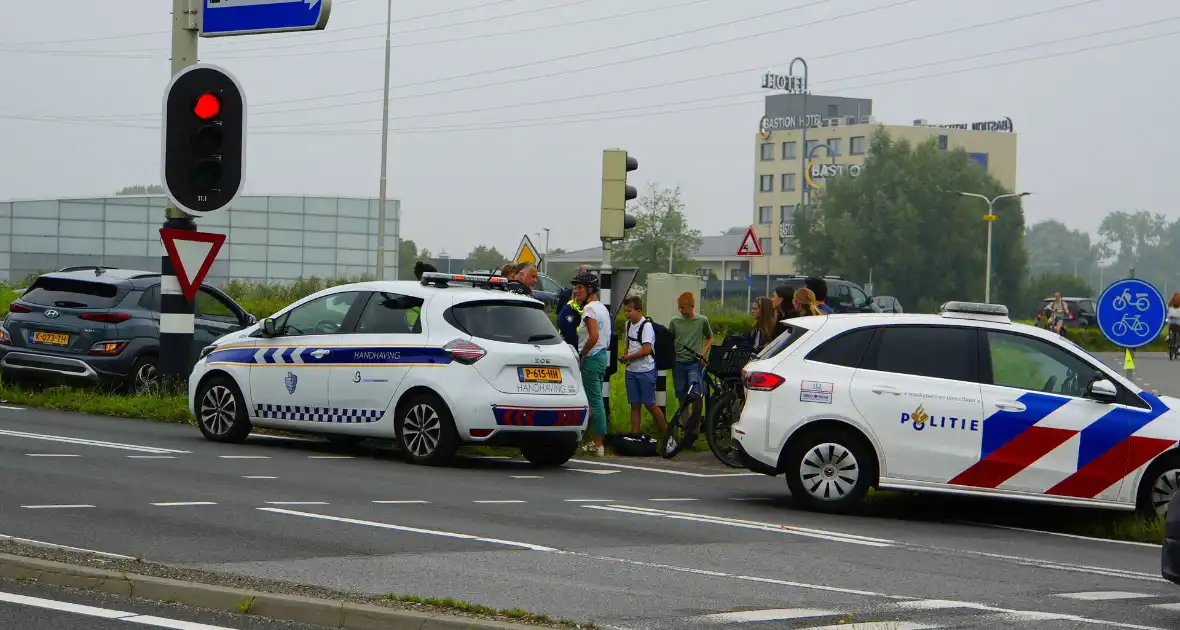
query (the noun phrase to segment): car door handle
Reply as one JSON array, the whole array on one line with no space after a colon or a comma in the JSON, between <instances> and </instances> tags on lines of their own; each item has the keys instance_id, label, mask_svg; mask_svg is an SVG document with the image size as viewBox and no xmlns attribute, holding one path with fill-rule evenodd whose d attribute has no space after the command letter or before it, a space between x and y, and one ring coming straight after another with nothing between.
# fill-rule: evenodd
<instances>
[{"instance_id":1,"label":"car door handle","mask_svg":"<svg viewBox=\"0 0 1180 630\"><path fill-rule=\"evenodd\" d=\"M900 395L900 392L895 388L890 386L886 386L878 385L871 388L871 392L878 394L883 394L887 393L895 395Z\"/></svg>"},{"instance_id":2,"label":"car door handle","mask_svg":"<svg viewBox=\"0 0 1180 630\"><path fill-rule=\"evenodd\" d=\"M1026 406L1021 403L1013 401L1000 401L995 403L995 406L999 409L1006 411L1018 412L1022 412L1026 410Z\"/></svg>"},{"instance_id":3,"label":"car door handle","mask_svg":"<svg viewBox=\"0 0 1180 630\"><path fill-rule=\"evenodd\" d=\"M330 354L330 350L326 349L318 349L310 353L314 358L322 358L327 355Z\"/></svg>"}]
</instances>

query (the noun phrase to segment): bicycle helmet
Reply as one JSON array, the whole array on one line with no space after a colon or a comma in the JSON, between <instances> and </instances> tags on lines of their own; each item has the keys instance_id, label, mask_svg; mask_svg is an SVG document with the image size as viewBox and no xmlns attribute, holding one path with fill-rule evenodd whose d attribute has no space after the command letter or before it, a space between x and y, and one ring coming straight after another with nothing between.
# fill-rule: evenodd
<instances>
[{"instance_id":1,"label":"bicycle helmet","mask_svg":"<svg viewBox=\"0 0 1180 630\"><path fill-rule=\"evenodd\" d=\"M574 285L584 285L590 293L596 293L599 289L599 280L598 276L590 272L584 272L575 276L571 282Z\"/></svg>"}]
</instances>

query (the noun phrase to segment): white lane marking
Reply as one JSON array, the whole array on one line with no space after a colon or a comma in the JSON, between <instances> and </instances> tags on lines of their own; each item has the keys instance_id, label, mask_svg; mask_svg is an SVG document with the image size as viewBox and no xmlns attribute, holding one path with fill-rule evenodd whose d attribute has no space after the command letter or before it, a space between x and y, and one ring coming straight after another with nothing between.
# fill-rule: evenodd
<instances>
[{"instance_id":1,"label":"white lane marking","mask_svg":"<svg viewBox=\"0 0 1180 630\"><path fill-rule=\"evenodd\" d=\"M922 623L907 622L901 621L886 621L884 622L857 622L849 624L839 624L811 627L805 630L930 630L942 627L941 626Z\"/></svg>"},{"instance_id":2,"label":"white lane marking","mask_svg":"<svg viewBox=\"0 0 1180 630\"><path fill-rule=\"evenodd\" d=\"M998 613L998 617L1011 621L1026 620L1062 620L1102 626L1108 628L1125 628L1131 630L1166 630L1162 628L1127 623L1096 619L1074 615L1010 609L1002 608L974 602L947 600L917 600L897 602L889 605L890 609L927 610L961 608ZM832 627L849 630L850 626L846 624Z\"/></svg>"},{"instance_id":3,"label":"white lane marking","mask_svg":"<svg viewBox=\"0 0 1180 630\"><path fill-rule=\"evenodd\" d=\"M985 605L959 601L934 599L909 601L892 604L890 607L911 610L935 610L961 608L980 609L987 609Z\"/></svg>"},{"instance_id":4,"label":"white lane marking","mask_svg":"<svg viewBox=\"0 0 1180 630\"><path fill-rule=\"evenodd\" d=\"M27 453L26 456L33 457L81 457L77 454L66 454L44 453Z\"/></svg>"},{"instance_id":5,"label":"white lane marking","mask_svg":"<svg viewBox=\"0 0 1180 630\"><path fill-rule=\"evenodd\" d=\"M515 475L510 478L517 479L540 479L544 478L543 476L529 475Z\"/></svg>"},{"instance_id":6,"label":"white lane marking","mask_svg":"<svg viewBox=\"0 0 1180 630\"><path fill-rule=\"evenodd\" d=\"M136 557L75 547L42 541L11 536L0 534L0 540L7 540L27 545L70 551L80 552L118 559L136 560Z\"/></svg>"},{"instance_id":7,"label":"white lane marking","mask_svg":"<svg viewBox=\"0 0 1180 630\"><path fill-rule=\"evenodd\" d=\"M1171 583L1157 574L1152 574L1113 568L1082 565L1023 557L969 550L940 548L941 547L923 547L915 545L909 545L916 549L920 549L985 557L1010 561L1016 564L1040 568L1076 572L1153 582Z\"/></svg>"},{"instance_id":8,"label":"white lane marking","mask_svg":"<svg viewBox=\"0 0 1180 630\"><path fill-rule=\"evenodd\" d=\"M1017 527L992 524L969 521L957 521L961 523L976 526L1049 535L1091 541L1155 548L1159 548L1159 544L1119 540L1086 536L1080 535Z\"/></svg>"},{"instance_id":9,"label":"white lane marking","mask_svg":"<svg viewBox=\"0 0 1180 630\"><path fill-rule=\"evenodd\" d=\"M328 502L314 501L267 501L263 503L271 505L328 505Z\"/></svg>"},{"instance_id":10,"label":"white lane marking","mask_svg":"<svg viewBox=\"0 0 1180 630\"><path fill-rule=\"evenodd\" d=\"M1133 599L1155 597L1151 594L1117 591L1097 591L1095 592L1082 592L1057 594L1058 597L1080 600L1091 601Z\"/></svg>"},{"instance_id":11,"label":"white lane marking","mask_svg":"<svg viewBox=\"0 0 1180 630\"><path fill-rule=\"evenodd\" d=\"M328 455L327 456L317 455L309 456L307 458L314 459L353 459L356 457L352 456Z\"/></svg>"},{"instance_id":12,"label":"white lane marking","mask_svg":"<svg viewBox=\"0 0 1180 630\"><path fill-rule=\"evenodd\" d=\"M127 458L138 459L174 459L177 457L170 455L128 455Z\"/></svg>"},{"instance_id":13,"label":"white lane marking","mask_svg":"<svg viewBox=\"0 0 1180 630\"><path fill-rule=\"evenodd\" d=\"M43 505L21 505L20 508L31 509L57 509L80 508L95 508L95 505L81 504L45 504Z\"/></svg>"},{"instance_id":14,"label":"white lane marking","mask_svg":"<svg viewBox=\"0 0 1180 630\"><path fill-rule=\"evenodd\" d=\"M214 502L161 502L157 503L150 503L154 506L169 507L194 506L201 506L218 505Z\"/></svg>"},{"instance_id":15,"label":"white lane marking","mask_svg":"<svg viewBox=\"0 0 1180 630\"><path fill-rule=\"evenodd\" d=\"M768 497L732 497L728 500L735 501L772 501L775 499Z\"/></svg>"},{"instance_id":16,"label":"white lane marking","mask_svg":"<svg viewBox=\"0 0 1180 630\"><path fill-rule=\"evenodd\" d=\"M427 504L431 502L424 500L376 500L371 503L378 504Z\"/></svg>"},{"instance_id":17,"label":"white lane marking","mask_svg":"<svg viewBox=\"0 0 1180 630\"><path fill-rule=\"evenodd\" d=\"M745 477L760 476L765 476L760 473L714 473L708 474L637 466L594 461L588 460L572 459L568 461L584 464L613 467L625 469L636 470L701 478Z\"/></svg>"},{"instance_id":18,"label":"white lane marking","mask_svg":"<svg viewBox=\"0 0 1180 630\"><path fill-rule=\"evenodd\" d=\"M647 501L658 502L675 502L694 501L698 501L698 499L692 498L651 498Z\"/></svg>"},{"instance_id":19,"label":"white lane marking","mask_svg":"<svg viewBox=\"0 0 1180 630\"><path fill-rule=\"evenodd\" d=\"M241 478L248 479L277 479L277 477L273 476L260 476L246 475L248 476L244 476Z\"/></svg>"},{"instance_id":20,"label":"white lane marking","mask_svg":"<svg viewBox=\"0 0 1180 630\"><path fill-rule=\"evenodd\" d=\"M76 438L49 435L6 430L0 430L0 435L16 437L87 446L93 446L158 454L187 454L191 451L178 450L153 447L118 443Z\"/></svg>"},{"instance_id":21,"label":"white lane marking","mask_svg":"<svg viewBox=\"0 0 1180 630\"><path fill-rule=\"evenodd\" d=\"M522 500L477 500L473 503L482 504L513 504L526 503L526 501Z\"/></svg>"},{"instance_id":22,"label":"white lane marking","mask_svg":"<svg viewBox=\"0 0 1180 630\"><path fill-rule=\"evenodd\" d=\"M432 530L371 521L289 510L278 508L255 508L259 510L274 513L350 524L443 537L476 541L522 548L537 551L556 552L560 551L554 548L522 542L491 538L438 530Z\"/></svg>"},{"instance_id":23,"label":"white lane marking","mask_svg":"<svg viewBox=\"0 0 1180 630\"><path fill-rule=\"evenodd\" d=\"M843 533L762 522L726 518L703 514L677 512L615 504L607 506L587 505L583 508L678 520L683 520L787 534L792 534L838 542L857 544L876 547L890 547L896 545L895 541Z\"/></svg>"},{"instance_id":24,"label":"white lane marking","mask_svg":"<svg viewBox=\"0 0 1180 630\"><path fill-rule=\"evenodd\" d=\"M4 592L0 592L0 601L15 604L98 618L123 621L162 628L168 628L174 630L233 630L223 626L214 626L205 624L138 614L136 613L77 604Z\"/></svg>"},{"instance_id":25,"label":"white lane marking","mask_svg":"<svg viewBox=\"0 0 1180 630\"><path fill-rule=\"evenodd\" d=\"M569 468L568 470L599 475L603 475L616 474L622 472L617 470L592 470L573 468Z\"/></svg>"},{"instance_id":26,"label":"white lane marking","mask_svg":"<svg viewBox=\"0 0 1180 630\"><path fill-rule=\"evenodd\" d=\"M1053 613L1033 611L1016 611L997 614L993 618L1004 621L1030 621L1069 620L1069 615Z\"/></svg>"},{"instance_id":27,"label":"white lane marking","mask_svg":"<svg viewBox=\"0 0 1180 630\"><path fill-rule=\"evenodd\" d=\"M835 616L842 614L838 611L811 609L770 609L766 610L743 611L705 615L694 618L709 623L743 623L798 619L813 617Z\"/></svg>"},{"instance_id":28,"label":"white lane marking","mask_svg":"<svg viewBox=\"0 0 1180 630\"><path fill-rule=\"evenodd\" d=\"M0 409L11 410L24 410L24 408L11 406L0 405Z\"/></svg>"},{"instance_id":29,"label":"white lane marking","mask_svg":"<svg viewBox=\"0 0 1180 630\"><path fill-rule=\"evenodd\" d=\"M221 455L217 458L228 459L269 459L269 456L253 455Z\"/></svg>"},{"instance_id":30,"label":"white lane marking","mask_svg":"<svg viewBox=\"0 0 1180 630\"><path fill-rule=\"evenodd\" d=\"M1180 603L1171 603L1167 604L1158 604L1152 605L1149 607L1161 610L1174 611L1180 611Z\"/></svg>"},{"instance_id":31,"label":"white lane marking","mask_svg":"<svg viewBox=\"0 0 1180 630\"><path fill-rule=\"evenodd\" d=\"M609 503L615 501L612 499L564 499L565 502L590 503Z\"/></svg>"}]
</instances>

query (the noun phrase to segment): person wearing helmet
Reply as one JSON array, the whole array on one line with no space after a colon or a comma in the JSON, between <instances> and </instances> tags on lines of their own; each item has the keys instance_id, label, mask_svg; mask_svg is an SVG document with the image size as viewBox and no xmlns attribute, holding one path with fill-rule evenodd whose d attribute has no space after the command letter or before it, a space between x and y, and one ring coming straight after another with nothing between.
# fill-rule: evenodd
<instances>
[{"instance_id":1,"label":"person wearing helmet","mask_svg":"<svg viewBox=\"0 0 1180 630\"><path fill-rule=\"evenodd\" d=\"M583 387L586 394L590 411L589 429L593 437L595 451L600 456L604 455L603 439L608 430L607 416L601 393L603 380L609 361L609 345L612 332L609 312L598 298L599 280L597 276L589 272L578 274L572 281L574 299L582 305L582 321L578 328L578 342L577 349L581 368Z\"/></svg>"}]
</instances>

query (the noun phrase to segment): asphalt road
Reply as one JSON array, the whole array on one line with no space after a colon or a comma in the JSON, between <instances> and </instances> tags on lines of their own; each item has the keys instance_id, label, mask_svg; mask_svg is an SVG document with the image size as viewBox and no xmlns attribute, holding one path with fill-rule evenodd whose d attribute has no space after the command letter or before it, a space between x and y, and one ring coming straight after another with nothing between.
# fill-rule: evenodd
<instances>
[{"instance_id":1,"label":"asphalt road","mask_svg":"<svg viewBox=\"0 0 1180 630\"><path fill-rule=\"evenodd\" d=\"M30 583L0 579L0 625L5 628L25 630L128 630L135 627L145 628L170 628L183 630L318 630L312 626L266 620L221 612L200 610L188 607L130 599Z\"/></svg>"},{"instance_id":2,"label":"asphalt road","mask_svg":"<svg viewBox=\"0 0 1180 630\"><path fill-rule=\"evenodd\" d=\"M1135 370L1133 379L1142 387L1150 391L1157 391L1162 394L1176 397L1180 397L1180 361L1169 361L1168 357L1166 352L1137 352L1134 357ZM1099 353L1096 355L1107 364L1123 373L1125 355L1121 353Z\"/></svg>"},{"instance_id":3,"label":"asphalt road","mask_svg":"<svg viewBox=\"0 0 1180 630\"><path fill-rule=\"evenodd\" d=\"M469 459L450 469L405 465L394 452L339 451L315 441L257 438L238 446L205 442L197 428L0 407L0 534L120 554L192 567L377 594L394 593L454 598L499 608L514 608L630 630L812 628L838 625L866 630L916 630L920 628L1174 628L1180 626L1180 589L1160 579L1158 547L955 523L812 514L789 507L784 481L707 466L647 459L579 459L560 469L536 470L512 460Z\"/></svg>"}]
</instances>

